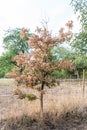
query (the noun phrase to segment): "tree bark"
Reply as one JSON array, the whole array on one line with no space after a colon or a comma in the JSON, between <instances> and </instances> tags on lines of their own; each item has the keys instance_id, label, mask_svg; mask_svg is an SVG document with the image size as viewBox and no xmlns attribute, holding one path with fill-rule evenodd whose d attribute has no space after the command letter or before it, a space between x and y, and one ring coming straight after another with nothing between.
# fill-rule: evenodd
<instances>
[{"instance_id":1,"label":"tree bark","mask_svg":"<svg viewBox=\"0 0 87 130\"><path fill-rule=\"evenodd\" d=\"M79 79L79 74L77 69L76 72L75 71L77 79Z\"/></svg>"},{"instance_id":2,"label":"tree bark","mask_svg":"<svg viewBox=\"0 0 87 130\"><path fill-rule=\"evenodd\" d=\"M41 110L40 114L41 118L42 121L43 119L43 92L42 92L44 88L44 82L42 82L41 89L40 102Z\"/></svg>"}]
</instances>

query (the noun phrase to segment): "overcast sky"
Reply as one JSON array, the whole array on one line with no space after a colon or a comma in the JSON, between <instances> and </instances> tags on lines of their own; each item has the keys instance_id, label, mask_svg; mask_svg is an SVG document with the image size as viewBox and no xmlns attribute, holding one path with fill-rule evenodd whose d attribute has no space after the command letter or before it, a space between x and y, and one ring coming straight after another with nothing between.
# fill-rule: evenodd
<instances>
[{"instance_id":1,"label":"overcast sky","mask_svg":"<svg viewBox=\"0 0 87 130\"><path fill-rule=\"evenodd\" d=\"M3 30L7 30L9 28L13 28L20 27L18 28L26 27L30 29L32 33L35 30L36 26L42 25L41 24L42 19L47 19L49 20L49 24L48 25L50 30L55 30L55 32L58 31L59 27L63 26L68 20L73 20L74 22L74 29L73 27L74 32L77 32L79 29L79 24L74 13L73 9L70 4L71 0L0 0L0 54L1 54L3 50L2 47L2 36L3 38L5 31Z\"/></svg>"}]
</instances>

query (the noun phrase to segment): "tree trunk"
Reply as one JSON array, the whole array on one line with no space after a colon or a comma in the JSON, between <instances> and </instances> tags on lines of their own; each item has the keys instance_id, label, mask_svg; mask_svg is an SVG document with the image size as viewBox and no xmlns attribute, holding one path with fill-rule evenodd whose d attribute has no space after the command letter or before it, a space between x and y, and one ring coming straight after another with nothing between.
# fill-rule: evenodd
<instances>
[{"instance_id":1,"label":"tree trunk","mask_svg":"<svg viewBox=\"0 0 87 130\"><path fill-rule=\"evenodd\" d=\"M77 69L76 72L75 71L77 79L79 79L79 74Z\"/></svg>"},{"instance_id":2,"label":"tree trunk","mask_svg":"<svg viewBox=\"0 0 87 130\"><path fill-rule=\"evenodd\" d=\"M85 94L85 69L83 69L83 77L82 84L82 88L83 98Z\"/></svg>"},{"instance_id":3,"label":"tree trunk","mask_svg":"<svg viewBox=\"0 0 87 130\"><path fill-rule=\"evenodd\" d=\"M43 120L43 92L44 86L44 82L42 82L41 89L40 102L41 111L40 112L41 120Z\"/></svg>"}]
</instances>

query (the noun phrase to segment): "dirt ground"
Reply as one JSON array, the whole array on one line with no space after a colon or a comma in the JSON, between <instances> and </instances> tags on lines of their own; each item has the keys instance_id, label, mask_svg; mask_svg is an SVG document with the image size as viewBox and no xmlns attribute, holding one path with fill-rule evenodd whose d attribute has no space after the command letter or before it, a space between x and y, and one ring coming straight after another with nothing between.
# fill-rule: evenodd
<instances>
[{"instance_id":1,"label":"dirt ground","mask_svg":"<svg viewBox=\"0 0 87 130\"><path fill-rule=\"evenodd\" d=\"M45 125L44 130L87 130L87 100L86 102L87 96L87 81L85 85L86 85L84 97L83 98L82 87L82 82L80 81L76 82L78 81L62 81L59 86L56 87L49 90L47 88L46 93L44 96L44 105L45 121ZM25 99L21 100L16 96L13 95L13 90L15 89L16 85L13 83L12 82L7 84L3 82L2 84L0 81L0 130L37 130L37 125L38 119L35 118L34 114L39 112L40 110L40 106L38 98L37 101L29 102ZM21 125L21 127L18 127L18 122L22 122L19 120L21 120L25 117L22 115L28 115L27 119L32 116L33 120L34 120L32 124L32 121L29 128L29 125L24 127L24 125L22 126L23 122ZM32 90L26 89L24 87L23 91L26 92L32 92ZM21 118L21 119L18 118L22 117ZM41 128L38 129L41 130ZM54 121L54 125L53 123ZM33 128L32 126L33 124Z\"/></svg>"}]
</instances>

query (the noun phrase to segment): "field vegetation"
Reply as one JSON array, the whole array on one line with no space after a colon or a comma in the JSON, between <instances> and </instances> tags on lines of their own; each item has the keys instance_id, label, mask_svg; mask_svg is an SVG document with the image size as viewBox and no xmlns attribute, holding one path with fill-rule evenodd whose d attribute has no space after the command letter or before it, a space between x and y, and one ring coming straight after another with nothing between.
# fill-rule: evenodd
<instances>
[{"instance_id":1,"label":"field vegetation","mask_svg":"<svg viewBox=\"0 0 87 130\"><path fill-rule=\"evenodd\" d=\"M87 88L86 88L84 98L82 95L82 84L81 80L76 81L78 80L69 81L71 80L65 81L61 81L60 85L49 90L47 90L45 95L44 96L44 124L41 124L40 121L40 113L39 115L40 107L39 99L36 100L31 102L26 99L21 99L17 97L19 96L14 96L13 92L16 86L16 85L13 79L1 79L0 82L0 130L42 130L40 129L49 130L87 130ZM24 92L31 93L32 91L31 89L25 88L21 88ZM35 92L35 93L39 98L39 94ZM86 81L86 85L87 87L87 83Z\"/></svg>"}]
</instances>

